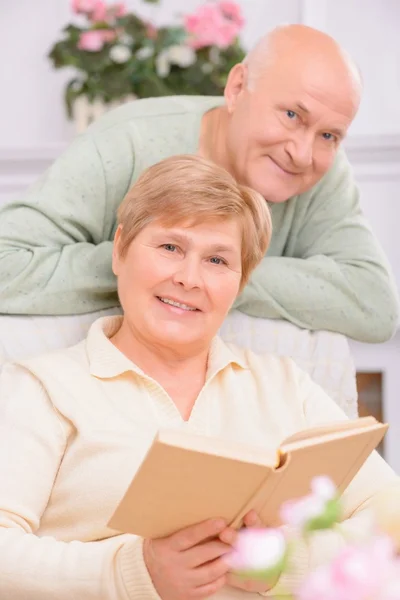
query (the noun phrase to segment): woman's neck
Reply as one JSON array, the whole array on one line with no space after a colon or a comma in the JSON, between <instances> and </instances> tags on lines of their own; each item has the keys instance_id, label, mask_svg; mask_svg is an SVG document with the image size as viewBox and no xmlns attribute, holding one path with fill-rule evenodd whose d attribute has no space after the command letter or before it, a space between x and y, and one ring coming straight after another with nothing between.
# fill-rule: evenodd
<instances>
[{"instance_id":1,"label":"woman's neck","mask_svg":"<svg viewBox=\"0 0 400 600\"><path fill-rule=\"evenodd\" d=\"M131 330L124 319L120 329L109 339L115 346L147 375L159 383L173 400L184 418L189 416L195 401L205 382L207 370L209 347L201 346L196 347L191 346L176 348L164 346L144 339L139 335Z\"/></svg>"}]
</instances>

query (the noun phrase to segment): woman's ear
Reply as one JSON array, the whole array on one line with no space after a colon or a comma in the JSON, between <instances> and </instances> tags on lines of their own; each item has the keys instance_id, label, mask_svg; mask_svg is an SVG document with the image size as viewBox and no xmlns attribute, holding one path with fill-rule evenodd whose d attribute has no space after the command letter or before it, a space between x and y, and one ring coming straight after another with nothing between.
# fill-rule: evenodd
<instances>
[{"instance_id":1,"label":"woman's ear","mask_svg":"<svg viewBox=\"0 0 400 600\"><path fill-rule=\"evenodd\" d=\"M119 268L121 260L120 253L120 242L122 230L122 224L118 225L118 226L114 236L113 248L112 257L112 268L114 275L118 276L119 272Z\"/></svg>"},{"instance_id":2,"label":"woman's ear","mask_svg":"<svg viewBox=\"0 0 400 600\"><path fill-rule=\"evenodd\" d=\"M238 63L231 70L228 76L224 92L224 95L228 112L230 115L234 112L237 102L240 96L245 90L247 86L248 68L246 64Z\"/></svg>"}]
</instances>

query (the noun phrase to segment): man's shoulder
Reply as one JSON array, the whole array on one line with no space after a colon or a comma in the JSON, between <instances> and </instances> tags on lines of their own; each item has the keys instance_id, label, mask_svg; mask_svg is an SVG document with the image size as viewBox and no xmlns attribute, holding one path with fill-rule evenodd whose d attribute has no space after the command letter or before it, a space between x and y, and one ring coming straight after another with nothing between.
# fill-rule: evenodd
<instances>
[{"instance_id":1,"label":"man's shoulder","mask_svg":"<svg viewBox=\"0 0 400 600\"><path fill-rule=\"evenodd\" d=\"M337 186L344 180L342 179L352 177L352 168L348 159L345 148L340 147L335 157L333 164L323 177L320 179L310 191L315 194Z\"/></svg>"},{"instance_id":2,"label":"man's shoulder","mask_svg":"<svg viewBox=\"0 0 400 600\"><path fill-rule=\"evenodd\" d=\"M130 124L138 123L138 124L158 122L163 119L170 119L176 117L183 118L187 115L202 113L213 107L223 104L223 98L216 96L165 96L167 97L144 98L131 101L105 114L87 130L88 133L97 134L114 127L126 126Z\"/></svg>"}]
</instances>

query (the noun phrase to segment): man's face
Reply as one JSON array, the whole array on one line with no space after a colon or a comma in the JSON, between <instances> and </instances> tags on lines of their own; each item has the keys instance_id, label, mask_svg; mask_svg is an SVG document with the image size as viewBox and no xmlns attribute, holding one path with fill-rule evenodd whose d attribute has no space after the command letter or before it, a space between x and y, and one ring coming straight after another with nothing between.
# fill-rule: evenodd
<instances>
[{"instance_id":1,"label":"man's face","mask_svg":"<svg viewBox=\"0 0 400 600\"><path fill-rule=\"evenodd\" d=\"M227 152L231 170L239 181L258 191L269 201L275 203L283 202L312 188L331 167L340 144L356 113L358 106L358 93L331 76L310 68L295 69L281 64L282 70L270 69L268 76L260 77L255 83L253 89L238 85L230 106L230 115L227 134ZM236 76L240 77L240 69L246 69L241 64Z\"/></svg>"}]
</instances>

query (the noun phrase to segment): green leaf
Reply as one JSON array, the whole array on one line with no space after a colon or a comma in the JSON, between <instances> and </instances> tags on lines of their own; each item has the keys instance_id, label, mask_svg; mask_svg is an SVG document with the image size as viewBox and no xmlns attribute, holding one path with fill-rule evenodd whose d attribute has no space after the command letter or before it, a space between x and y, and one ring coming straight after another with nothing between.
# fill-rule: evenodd
<instances>
[{"instance_id":1,"label":"green leaf","mask_svg":"<svg viewBox=\"0 0 400 600\"><path fill-rule=\"evenodd\" d=\"M340 521L341 515L341 508L340 503L336 498L327 502L325 510L323 514L309 521L306 526L305 531L308 534L314 531L322 530L327 529L331 529L336 523Z\"/></svg>"}]
</instances>

